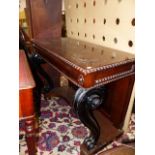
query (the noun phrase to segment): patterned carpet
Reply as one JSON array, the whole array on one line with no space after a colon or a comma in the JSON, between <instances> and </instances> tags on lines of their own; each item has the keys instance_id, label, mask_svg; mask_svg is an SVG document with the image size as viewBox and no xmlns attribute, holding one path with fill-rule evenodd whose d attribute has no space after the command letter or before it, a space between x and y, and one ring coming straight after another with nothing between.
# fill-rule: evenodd
<instances>
[{"instance_id":1,"label":"patterned carpet","mask_svg":"<svg viewBox=\"0 0 155 155\"><path fill-rule=\"evenodd\" d=\"M80 155L80 144L84 141L85 137L89 135L89 131L80 121L75 115L71 109L71 108L62 98L52 97L51 99L45 100L43 96L42 95L41 104L41 115L39 118L39 128L36 129L37 135L36 134L37 148L37 155ZM128 142L132 140L134 140L134 113L131 117L131 119L128 132L116 141L113 142L104 149L103 151L113 147L119 146L123 142L127 143ZM27 147L25 139L24 125L24 121L23 120L19 122L20 124L20 133L19 137L20 149L20 155L28 155Z\"/></svg>"}]
</instances>

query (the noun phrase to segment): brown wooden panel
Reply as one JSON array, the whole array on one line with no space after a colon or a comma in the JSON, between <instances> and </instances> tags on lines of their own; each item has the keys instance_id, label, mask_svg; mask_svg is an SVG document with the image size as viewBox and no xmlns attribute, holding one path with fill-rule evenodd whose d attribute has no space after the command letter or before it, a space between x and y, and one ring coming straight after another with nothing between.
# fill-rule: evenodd
<instances>
[{"instance_id":1,"label":"brown wooden panel","mask_svg":"<svg viewBox=\"0 0 155 155\"><path fill-rule=\"evenodd\" d=\"M114 82L110 83L106 86L106 90L105 101L103 105L103 109L101 108L100 110L109 117L114 124L118 127L122 127L125 117L125 116L128 106L131 94L134 82L134 75L127 77Z\"/></svg>"},{"instance_id":2,"label":"brown wooden panel","mask_svg":"<svg viewBox=\"0 0 155 155\"><path fill-rule=\"evenodd\" d=\"M19 53L19 87L20 91L22 89L27 89L34 88L35 86L35 82L34 82L32 74L29 66L25 52L22 50L20 50Z\"/></svg>"},{"instance_id":3,"label":"brown wooden panel","mask_svg":"<svg viewBox=\"0 0 155 155\"><path fill-rule=\"evenodd\" d=\"M21 109L21 104L19 102L19 118L23 117L22 108Z\"/></svg>"},{"instance_id":4,"label":"brown wooden panel","mask_svg":"<svg viewBox=\"0 0 155 155\"><path fill-rule=\"evenodd\" d=\"M22 111L22 115L23 117L30 116L34 114L34 110L33 95L33 90L31 89L22 89L24 90L20 90L19 93L19 103L21 108L20 110Z\"/></svg>"},{"instance_id":5,"label":"brown wooden panel","mask_svg":"<svg viewBox=\"0 0 155 155\"><path fill-rule=\"evenodd\" d=\"M26 0L27 10L27 17L30 17L29 22L28 22L31 28L32 39L33 38L41 38L39 37L48 38L56 38L61 36L61 0Z\"/></svg>"},{"instance_id":6,"label":"brown wooden panel","mask_svg":"<svg viewBox=\"0 0 155 155\"><path fill-rule=\"evenodd\" d=\"M33 95L33 88L35 87L35 83L29 66L25 52L22 50L20 50L19 53L19 116L22 117L30 116L34 114Z\"/></svg>"}]
</instances>

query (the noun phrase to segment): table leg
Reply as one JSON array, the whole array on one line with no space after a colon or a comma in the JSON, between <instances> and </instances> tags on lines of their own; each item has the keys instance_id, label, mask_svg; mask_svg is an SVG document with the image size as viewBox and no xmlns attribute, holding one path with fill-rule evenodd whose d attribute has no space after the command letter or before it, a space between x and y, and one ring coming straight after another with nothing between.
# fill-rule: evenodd
<instances>
[{"instance_id":1,"label":"table leg","mask_svg":"<svg viewBox=\"0 0 155 155\"><path fill-rule=\"evenodd\" d=\"M74 100L73 105L74 110L83 124L90 129L91 133L90 136L85 138L84 142L86 145L88 150L89 150L93 149L97 142L100 135L100 127L94 115L93 114L93 110L100 106L103 102L104 96L105 87L104 86L101 88L97 88L86 90L88 89L79 88L76 93L75 96Z\"/></svg>"},{"instance_id":2,"label":"table leg","mask_svg":"<svg viewBox=\"0 0 155 155\"><path fill-rule=\"evenodd\" d=\"M36 151L36 147L35 132L35 118L34 117L32 118L26 119L25 121L25 125L26 139L27 144L28 148L29 155L35 155Z\"/></svg>"}]
</instances>

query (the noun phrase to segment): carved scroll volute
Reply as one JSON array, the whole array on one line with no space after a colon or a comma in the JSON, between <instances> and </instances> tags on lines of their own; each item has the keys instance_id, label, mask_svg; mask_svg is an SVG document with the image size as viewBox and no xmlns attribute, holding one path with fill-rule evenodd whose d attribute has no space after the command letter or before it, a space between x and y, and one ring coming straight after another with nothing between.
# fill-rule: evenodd
<instances>
[{"instance_id":1,"label":"carved scroll volute","mask_svg":"<svg viewBox=\"0 0 155 155\"><path fill-rule=\"evenodd\" d=\"M101 105L104 101L104 95L105 87L103 86L102 88L98 88L87 90L88 89L79 88L76 93L75 96L73 104L74 110L84 125L90 129L91 133L89 137L85 138L84 142L88 149L89 150L93 148L96 144L98 140L100 133L100 128L97 121L96 120L95 116L94 116L92 111Z\"/></svg>"}]
</instances>

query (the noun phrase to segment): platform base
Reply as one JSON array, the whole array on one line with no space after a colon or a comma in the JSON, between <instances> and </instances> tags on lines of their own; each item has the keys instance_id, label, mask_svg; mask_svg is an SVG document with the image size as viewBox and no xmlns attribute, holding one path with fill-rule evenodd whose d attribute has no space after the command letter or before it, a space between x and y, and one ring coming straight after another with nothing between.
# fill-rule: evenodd
<instances>
[{"instance_id":1,"label":"platform base","mask_svg":"<svg viewBox=\"0 0 155 155\"><path fill-rule=\"evenodd\" d=\"M108 120L110 119L108 119L100 112L96 110L95 109L94 114L100 126L101 133L99 139L97 143L93 149L89 151L88 150L86 147L86 145L84 144L81 145L81 150L80 155L93 155L99 151L115 139L121 135L122 135L123 131L121 131L121 130L114 127L111 121Z\"/></svg>"}]
</instances>

